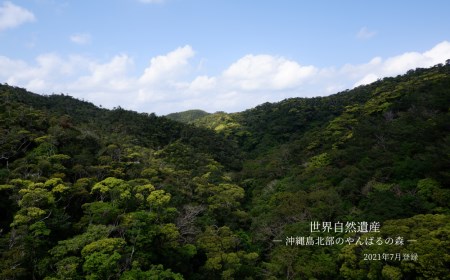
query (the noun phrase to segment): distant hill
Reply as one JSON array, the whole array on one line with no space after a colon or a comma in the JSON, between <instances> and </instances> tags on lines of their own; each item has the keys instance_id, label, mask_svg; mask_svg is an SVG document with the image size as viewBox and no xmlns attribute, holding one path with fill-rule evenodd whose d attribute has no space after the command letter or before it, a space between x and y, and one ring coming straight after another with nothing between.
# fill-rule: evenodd
<instances>
[{"instance_id":1,"label":"distant hill","mask_svg":"<svg viewBox=\"0 0 450 280\"><path fill-rule=\"evenodd\" d=\"M173 120L180 122L187 123L191 123L196 120L205 116L211 114L202 110L188 110L182 112L172 113L165 116L166 117Z\"/></svg>"}]
</instances>

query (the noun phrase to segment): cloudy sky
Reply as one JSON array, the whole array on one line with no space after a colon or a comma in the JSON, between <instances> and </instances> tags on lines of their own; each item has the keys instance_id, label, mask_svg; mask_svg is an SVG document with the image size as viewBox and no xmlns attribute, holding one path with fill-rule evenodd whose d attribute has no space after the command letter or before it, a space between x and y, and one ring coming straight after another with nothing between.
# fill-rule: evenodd
<instances>
[{"instance_id":1,"label":"cloudy sky","mask_svg":"<svg viewBox=\"0 0 450 280\"><path fill-rule=\"evenodd\" d=\"M0 82L22 87L40 94L64 93L110 108L118 106L141 112L154 112L159 115L191 109L202 109L209 112L221 111L234 112L244 110L265 102L275 102L290 97L325 96L388 76L402 74L412 68L432 66L450 59L450 1L379 1L343 0L339 1L261 0L256 1L210 0L0 0Z\"/></svg>"}]
</instances>

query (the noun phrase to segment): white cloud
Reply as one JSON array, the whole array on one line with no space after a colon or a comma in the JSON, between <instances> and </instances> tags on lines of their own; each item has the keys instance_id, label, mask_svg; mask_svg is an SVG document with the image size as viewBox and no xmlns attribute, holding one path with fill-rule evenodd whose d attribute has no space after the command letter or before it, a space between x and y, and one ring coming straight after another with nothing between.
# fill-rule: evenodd
<instances>
[{"instance_id":1,"label":"white cloud","mask_svg":"<svg viewBox=\"0 0 450 280\"><path fill-rule=\"evenodd\" d=\"M267 55L247 55L230 64L221 74L214 76L200 74L193 60L195 53L191 46L185 46L151 59L147 68L137 70L133 58L125 54L113 56L107 61L97 61L81 56L73 56L63 57L57 54L45 54L38 56L33 63L0 56L0 80L12 85L21 86L38 93L64 92L79 98L85 99L108 108L119 106L143 112L154 112L162 114L196 108L203 109L212 112L221 110L231 112L241 111L265 102L274 102L290 97L307 97L332 94L345 89L372 82L380 78L397 75L418 67L427 67L444 62L450 58L450 42L445 41L424 52L408 52L389 58L376 57L363 64L349 64L338 67L319 68L314 66L304 66L297 62L282 57Z\"/></svg>"},{"instance_id":2,"label":"white cloud","mask_svg":"<svg viewBox=\"0 0 450 280\"><path fill-rule=\"evenodd\" d=\"M422 53L416 52L407 52L403 54L385 59L384 61L379 57L372 59L369 63L357 66L355 68L353 72L359 74L362 78L355 85L367 84L374 81L379 78L398 75L404 73L410 69L430 67L439 63L443 63L450 58L450 42L444 41L435 46L431 49Z\"/></svg>"},{"instance_id":3,"label":"white cloud","mask_svg":"<svg viewBox=\"0 0 450 280\"><path fill-rule=\"evenodd\" d=\"M89 71L88 75L82 76L74 85L75 88L83 88L87 89L97 87L95 88L103 87L111 90L119 88L123 88L123 86L118 86L121 85L126 84L127 74L134 64L133 60L126 55L118 55L114 57L109 62L102 64L91 62L89 67Z\"/></svg>"},{"instance_id":4,"label":"white cloud","mask_svg":"<svg viewBox=\"0 0 450 280\"><path fill-rule=\"evenodd\" d=\"M87 33L80 33L78 34L74 34L70 36L70 40L75 43L81 45L86 45L90 43L91 41L91 35Z\"/></svg>"},{"instance_id":5,"label":"white cloud","mask_svg":"<svg viewBox=\"0 0 450 280\"><path fill-rule=\"evenodd\" d=\"M217 78L213 77L203 76L197 76L189 85L189 90L190 90L194 92L201 92L209 90L213 90L217 85Z\"/></svg>"},{"instance_id":6,"label":"white cloud","mask_svg":"<svg viewBox=\"0 0 450 280\"><path fill-rule=\"evenodd\" d=\"M288 60L284 58L267 55L247 55L231 65L230 67L223 72L223 78L231 85L241 90L248 90L248 91L265 89L266 90L278 90L289 89L297 86L316 73L317 69L312 66L300 66L297 62Z\"/></svg>"},{"instance_id":7,"label":"white cloud","mask_svg":"<svg viewBox=\"0 0 450 280\"><path fill-rule=\"evenodd\" d=\"M6 0L0 8L0 31L16 27L24 23L28 22L32 22L36 19L33 13L19 6L17 6L10 2Z\"/></svg>"},{"instance_id":8,"label":"white cloud","mask_svg":"<svg viewBox=\"0 0 450 280\"><path fill-rule=\"evenodd\" d=\"M187 45L179 48L171 52L166 55L162 55L151 59L149 67L145 69L144 73L139 79L141 83L148 84L155 84L159 82L164 82L173 80L180 76L186 69L188 65L188 60L194 56L194 52L191 46Z\"/></svg>"},{"instance_id":9,"label":"white cloud","mask_svg":"<svg viewBox=\"0 0 450 280\"><path fill-rule=\"evenodd\" d=\"M375 36L376 35L376 31L372 31L370 30L366 27L362 27L358 32L356 35L356 36L358 39L362 39L364 40L369 39Z\"/></svg>"},{"instance_id":10,"label":"white cloud","mask_svg":"<svg viewBox=\"0 0 450 280\"><path fill-rule=\"evenodd\" d=\"M65 83L76 80L83 72L89 63L88 59L77 56L71 56L63 58L55 54L50 53L37 56L33 65L21 60L14 60L0 55L0 79L12 85L17 85L26 87L27 89L41 93L50 93L53 91L59 92L66 89Z\"/></svg>"}]
</instances>

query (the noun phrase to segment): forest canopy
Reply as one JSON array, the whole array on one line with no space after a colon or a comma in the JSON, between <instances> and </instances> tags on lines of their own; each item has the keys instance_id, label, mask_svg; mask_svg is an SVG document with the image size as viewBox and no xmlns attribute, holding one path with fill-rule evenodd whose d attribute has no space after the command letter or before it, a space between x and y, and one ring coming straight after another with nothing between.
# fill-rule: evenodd
<instances>
[{"instance_id":1,"label":"forest canopy","mask_svg":"<svg viewBox=\"0 0 450 280\"><path fill-rule=\"evenodd\" d=\"M230 114L219 112L212 114L195 110L164 117L117 108L107 110L63 94L43 96L4 83L0 87L0 279L344 279L450 279L450 64L442 64L426 69L414 69L401 76L385 78L370 84L325 97L287 99L277 103L267 103L242 112Z\"/></svg>"}]
</instances>

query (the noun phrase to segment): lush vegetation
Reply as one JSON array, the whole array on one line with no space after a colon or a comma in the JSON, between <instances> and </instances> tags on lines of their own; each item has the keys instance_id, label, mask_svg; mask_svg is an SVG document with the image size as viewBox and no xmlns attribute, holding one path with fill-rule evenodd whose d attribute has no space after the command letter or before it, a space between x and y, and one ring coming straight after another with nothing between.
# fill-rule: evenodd
<instances>
[{"instance_id":1,"label":"lush vegetation","mask_svg":"<svg viewBox=\"0 0 450 280\"><path fill-rule=\"evenodd\" d=\"M273 104L267 103L241 113L227 114L222 112L206 114L196 111L174 115L180 122L152 114L138 113L118 108L107 110L65 95L40 96L15 87L0 84L0 279L374 279L450 279L450 64L412 70L405 75L386 79L327 97L289 99ZM380 223L379 231L311 232L311 222L338 224ZM323 245L302 245L300 237L324 238L331 237L347 240L341 244ZM389 240L394 237L397 244L352 243L348 240ZM373 259L384 254L399 255L402 259ZM373 260L364 260L369 254Z\"/></svg>"}]
</instances>

